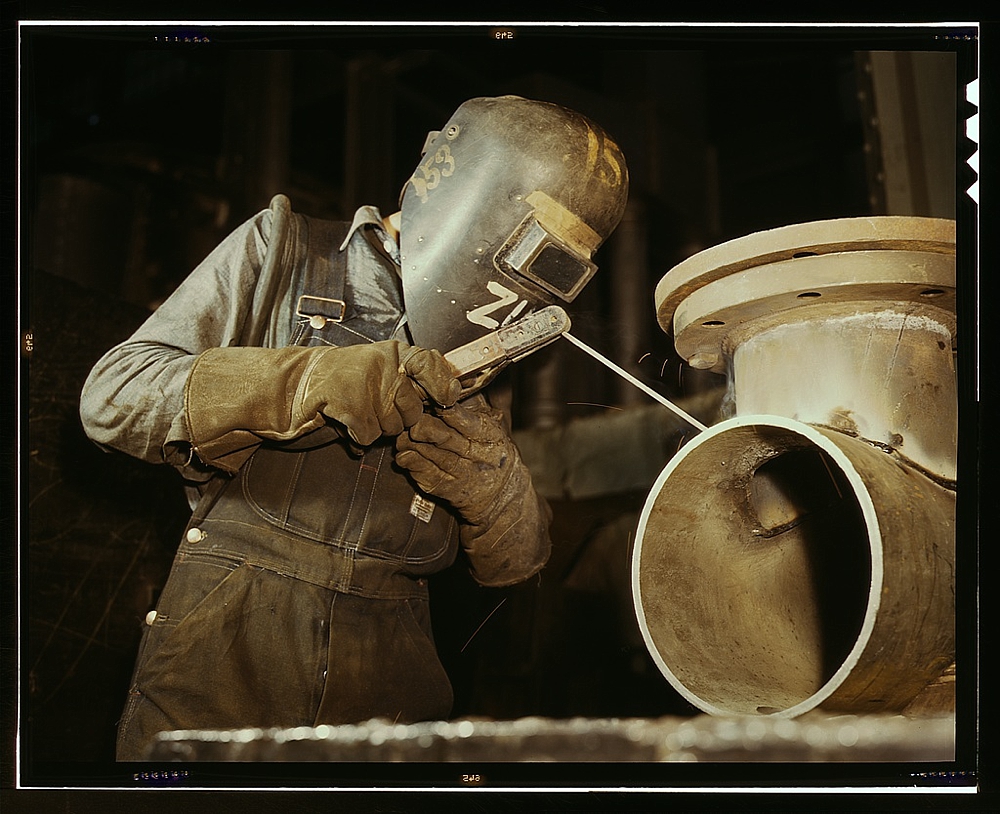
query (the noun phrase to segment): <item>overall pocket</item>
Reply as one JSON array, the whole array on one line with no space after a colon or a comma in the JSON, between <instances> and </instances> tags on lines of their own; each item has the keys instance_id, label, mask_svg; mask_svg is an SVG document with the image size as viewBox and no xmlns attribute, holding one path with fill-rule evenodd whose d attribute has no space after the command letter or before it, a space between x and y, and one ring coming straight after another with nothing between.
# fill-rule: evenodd
<instances>
[{"instance_id":1,"label":"overall pocket","mask_svg":"<svg viewBox=\"0 0 1000 814\"><path fill-rule=\"evenodd\" d=\"M225 729L252 726L298 726L311 722L321 695L329 641L328 620L334 592L256 565L228 562L205 556L190 556L178 564L171 576L172 590L161 603L163 622L158 612L137 670L134 688L169 728Z\"/></svg>"},{"instance_id":2,"label":"overall pocket","mask_svg":"<svg viewBox=\"0 0 1000 814\"><path fill-rule=\"evenodd\" d=\"M445 505L418 492L403 471L394 465L394 442L388 438L369 447L360 459L351 455L341 441L310 450L293 450L265 446L258 450L240 472L244 497L255 512L273 526L305 538L394 563L415 574L432 573L450 565L457 551L456 522Z\"/></svg>"},{"instance_id":3,"label":"overall pocket","mask_svg":"<svg viewBox=\"0 0 1000 814\"><path fill-rule=\"evenodd\" d=\"M389 600L375 601L348 595L338 595L332 613L328 674L325 691L316 719L316 724L352 723L379 717L400 723L448 718L453 701L453 694L449 679L438 657L430 630L429 607L427 600Z\"/></svg>"}]
</instances>

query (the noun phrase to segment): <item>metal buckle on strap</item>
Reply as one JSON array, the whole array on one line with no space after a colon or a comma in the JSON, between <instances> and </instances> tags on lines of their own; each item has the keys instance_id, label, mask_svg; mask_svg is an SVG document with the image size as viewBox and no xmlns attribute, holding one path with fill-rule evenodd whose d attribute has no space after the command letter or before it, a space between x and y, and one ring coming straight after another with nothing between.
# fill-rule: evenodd
<instances>
[{"instance_id":1,"label":"metal buckle on strap","mask_svg":"<svg viewBox=\"0 0 1000 814\"><path fill-rule=\"evenodd\" d=\"M322 328L328 321L339 322L343 321L346 311L346 301L339 299L320 297L309 295L300 295L296 310L296 315L308 319L313 328Z\"/></svg>"}]
</instances>

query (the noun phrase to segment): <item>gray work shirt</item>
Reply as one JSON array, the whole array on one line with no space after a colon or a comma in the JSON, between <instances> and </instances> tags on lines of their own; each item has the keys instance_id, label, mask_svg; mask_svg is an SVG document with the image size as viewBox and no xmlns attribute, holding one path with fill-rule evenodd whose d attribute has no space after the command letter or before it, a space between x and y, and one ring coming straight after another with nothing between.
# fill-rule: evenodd
<instances>
[{"instance_id":1,"label":"gray work shirt","mask_svg":"<svg viewBox=\"0 0 1000 814\"><path fill-rule=\"evenodd\" d=\"M223 240L129 339L107 351L90 372L81 394L80 415L87 436L103 447L117 449L148 462L173 464L187 481L204 482L215 473L193 457L185 418L184 395L187 378L197 356L209 348L239 345L244 324L257 308L284 314L295 313L290 289L279 304L255 302L254 296L269 244L273 212L267 208L244 223ZM406 340L405 321L398 297L387 296L386 285L398 285L399 260L396 242L384 228L381 215L374 206L359 207L340 251L347 251L347 281L356 302L363 302L367 315L392 326L392 337ZM286 347L293 323L291 319L275 322L261 343L265 347Z\"/></svg>"}]
</instances>

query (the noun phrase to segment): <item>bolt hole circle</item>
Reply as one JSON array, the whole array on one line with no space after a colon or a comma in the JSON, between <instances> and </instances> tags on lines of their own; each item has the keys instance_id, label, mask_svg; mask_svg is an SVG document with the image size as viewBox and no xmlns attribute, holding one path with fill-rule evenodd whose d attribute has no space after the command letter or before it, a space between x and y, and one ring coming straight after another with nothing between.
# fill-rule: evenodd
<instances>
[{"instance_id":1,"label":"bolt hole circle","mask_svg":"<svg viewBox=\"0 0 1000 814\"><path fill-rule=\"evenodd\" d=\"M812 291L808 292L803 292L798 294L797 297L799 299L805 299L818 298L823 295L819 292L815 292Z\"/></svg>"},{"instance_id":2,"label":"bolt hole circle","mask_svg":"<svg viewBox=\"0 0 1000 814\"><path fill-rule=\"evenodd\" d=\"M943 289L937 288L928 288L930 289L925 289L920 292L920 296L924 298L934 298L942 296L946 293Z\"/></svg>"}]
</instances>

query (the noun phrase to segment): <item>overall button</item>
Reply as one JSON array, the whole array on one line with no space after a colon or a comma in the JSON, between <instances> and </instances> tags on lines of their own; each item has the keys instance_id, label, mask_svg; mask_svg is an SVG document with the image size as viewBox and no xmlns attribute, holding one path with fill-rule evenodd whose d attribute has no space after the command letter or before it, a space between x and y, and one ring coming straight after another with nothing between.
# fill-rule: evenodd
<instances>
[{"instance_id":1,"label":"overall button","mask_svg":"<svg viewBox=\"0 0 1000 814\"><path fill-rule=\"evenodd\" d=\"M147 613L145 619L145 623L151 626L155 621L158 615L156 610L152 610Z\"/></svg>"},{"instance_id":2,"label":"overall button","mask_svg":"<svg viewBox=\"0 0 1000 814\"><path fill-rule=\"evenodd\" d=\"M200 528L194 527L187 531L186 538L188 542L193 544L202 541L206 535Z\"/></svg>"}]
</instances>

